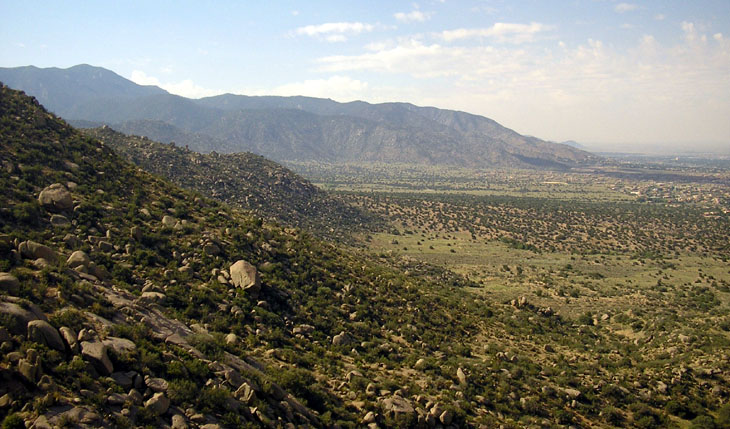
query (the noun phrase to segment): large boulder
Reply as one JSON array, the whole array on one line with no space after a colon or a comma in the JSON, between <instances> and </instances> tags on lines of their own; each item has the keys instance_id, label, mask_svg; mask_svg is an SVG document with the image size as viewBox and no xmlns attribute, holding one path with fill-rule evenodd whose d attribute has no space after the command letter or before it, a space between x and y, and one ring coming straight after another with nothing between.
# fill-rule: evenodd
<instances>
[{"instance_id":1,"label":"large boulder","mask_svg":"<svg viewBox=\"0 0 730 429\"><path fill-rule=\"evenodd\" d=\"M242 288L254 297L257 297L261 289L259 273L253 265L244 260L240 260L231 265L230 270L231 280L234 286Z\"/></svg>"},{"instance_id":2,"label":"large boulder","mask_svg":"<svg viewBox=\"0 0 730 429\"><path fill-rule=\"evenodd\" d=\"M47 322L42 320L32 320L27 325L27 331L28 339L31 341L46 345L49 347L58 351L65 351L65 345L58 331L51 325Z\"/></svg>"},{"instance_id":3,"label":"large boulder","mask_svg":"<svg viewBox=\"0 0 730 429\"><path fill-rule=\"evenodd\" d=\"M107 350L111 350L118 356L124 356L133 353L136 349L136 344L132 341L128 339L124 338L110 336L101 342L107 347Z\"/></svg>"},{"instance_id":4,"label":"large boulder","mask_svg":"<svg viewBox=\"0 0 730 429\"><path fill-rule=\"evenodd\" d=\"M94 342L86 341L81 341L81 351L83 358L90 362L99 373L106 376L113 374L113 365L107 354L107 348L103 343L95 341Z\"/></svg>"},{"instance_id":5,"label":"large boulder","mask_svg":"<svg viewBox=\"0 0 730 429\"><path fill-rule=\"evenodd\" d=\"M19 243L18 249L22 256L27 259L34 259L32 260L43 259L51 264L56 264L58 260L58 254L48 246L30 240Z\"/></svg>"},{"instance_id":6,"label":"large boulder","mask_svg":"<svg viewBox=\"0 0 730 429\"><path fill-rule=\"evenodd\" d=\"M18 304L6 302L0 302L0 314L8 321L6 326L11 333L17 335L26 335L28 323L34 320L43 319L39 315L18 305Z\"/></svg>"},{"instance_id":7,"label":"large boulder","mask_svg":"<svg viewBox=\"0 0 730 429\"><path fill-rule=\"evenodd\" d=\"M383 400L382 404L386 414L396 418L399 416L411 416L415 415L415 410L410 402L406 399L402 397L396 395L392 397Z\"/></svg>"},{"instance_id":8,"label":"large boulder","mask_svg":"<svg viewBox=\"0 0 730 429\"><path fill-rule=\"evenodd\" d=\"M156 416L160 416L166 413L170 405L170 401L163 393L159 392L156 393L148 400L144 404L146 409Z\"/></svg>"},{"instance_id":9,"label":"large boulder","mask_svg":"<svg viewBox=\"0 0 730 429\"><path fill-rule=\"evenodd\" d=\"M334 336L332 340L332 344L337 346L342 345L348 345L352 343L353 339L346 332L342 331L341 333Z\"/></svg>"},{"instance_id":10,"label":"large boulder","mask_svg":"<svg viewBox=\"0 0 730 429\"><path fill-rule=\"evenodd\" d=\"M77 335L72 328L66 327L64 326L59 329L59 333L71 352L75 353L79 353L79 347L77 339Z\"/></svg>"},{"instance_id":11,"label":"large boulder","mask_svg":"<svg viewBox=\"0 0 730 429\"><path fill-rule=\"evenodd\" d=\"M17 294L19 290L20 284L17 278L13 275L9 273L4 272L0 272L0 292L4 293L8 293L13 295Z\"/></svg>"},{"instance_id":12,"label":"large boulder","mask_svg":"<svg viewBox=\"0 0 730 429\"><path fill-rule=\"evenodd\" d=\"M47 210L53 212L59 212L69 210L73 207L73 202L71 194L66 188L66 187L59 183L55 183L43 189L40 193L38 198L41 205Z\"/></svg>"},{"instance_id":13,"label":"large boulder","mask_svg":"<svg viewBox=\"0 0 730 429\"><path fill-rule=\"evenodd\" d=\"M78 250L73 252L67 260L66 265L70 268L74 269L78 267L85 267L87 270L91 262L90 258L84 251Z\"/></svg>"}]
</instances>

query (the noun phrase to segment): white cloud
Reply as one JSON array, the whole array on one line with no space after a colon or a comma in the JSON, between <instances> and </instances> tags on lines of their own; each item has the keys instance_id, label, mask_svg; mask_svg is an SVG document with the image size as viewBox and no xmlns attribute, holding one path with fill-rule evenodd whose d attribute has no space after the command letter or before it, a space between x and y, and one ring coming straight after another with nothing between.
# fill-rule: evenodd
<instances>
[{"instance_id":1,"label":"white cloud","mask_svg":"<svg viewBox=\"0 0 730 429\"><path fill-rule=\"evenodd\" d=\"M555 140L650 142L709 141L730 140L730 125L726 119L730 112L730 82L727 72L730 68L730 44L721 34L709 35L717 43L703 43L709 37L691 23L685 21L680 28L685 40L674 45L663 42L648 34L639 38L631 49L621 49L600 40L589 40L577 45L559 42L551 47L530 44L518 46L508 45L486 46L463 43L469 34L453 38L454 43L440 44L417 38L408 38L387 43L372 44L358 54L325 56L316 60L318 71L339 74L358 71L379 73L379 86L394 81L411 81L410 88L420 88L420 93L408 95L411 102L469 111L491 117L508 126L520 125L517 131ZM383 94L382 87L366 87L366 95Z\"/></svg>"},{"instance_id":2,"label":"white cloud","mask_svg":"<svg viewBox=\"0 0 730 429\"><path fill-rule=\"evenodd\" d=\"M426 13L422 12L419 10L414 10L408 13L400 12L394 14L394 16L398 21L406 23L413 22L424 22L430 19L431 13L426 12Z\"/></svg>"},{"instance_id":3,"label":"white cloud","mask_svg":"<svg viewBox=\"0 0 730 429\"><path fill-rule=\"evenodd\" d=\"M618 3L614 8L615 11L619 13L623 13L632 11L637 9L639 5L628 3Z\"/></svg>"},{"instance_id":4,"label":"white cloud","mask_svg":"<svg viewBox=\"0 0 730 429\"><path fill-rule=\"evenodd\" d=\"M185 97L192 98L198 98L221 94L225 92L225 91L216 90L205 88L196 84L192 80L187 79L177 82L169 82L163 83L156 77L147 75L145 72L138 70L134 70L131 74L130 80L140 85L155 85L171 93Z\"/></svg>"},{"instance_id":5,"label":"white cloud","mask_svg":"<svg viewBox=\"0 0 730 429\"><path fill-rule=\"evenodd\" d=\"M662 21L666 18L664 14L656 14L654 17L654 19L658 21Z\"/></svg>"},{"instance_id":6,"label":"white cloud","mask_svg":"<svg viewBox=\"0 0 730 429\"><path fill-rule=\"evenodd\" d=\"M508 42L518 44L532 41L538 33L549 31L552 27L544 24L533 22L529 24L507 23L498 22L487 28L446 30L439 34L445 41L450 42L465 39L485 37L494 39L498 42Z\"/></svg>"},{"instance_id":7,"label":"white cloud","mask_svg":"<svg viewBox=\"0 0 730 429\"><path fill-rule=\"evenodd\" d=\"M335 22L316 25L310 25L298 28L294 31L298 35L303 35L321 38L330 42L339 42L346 41L348 35L356 35L374 30L375 26L371 24L359 22Z\"/></svg>"}]
</instances>

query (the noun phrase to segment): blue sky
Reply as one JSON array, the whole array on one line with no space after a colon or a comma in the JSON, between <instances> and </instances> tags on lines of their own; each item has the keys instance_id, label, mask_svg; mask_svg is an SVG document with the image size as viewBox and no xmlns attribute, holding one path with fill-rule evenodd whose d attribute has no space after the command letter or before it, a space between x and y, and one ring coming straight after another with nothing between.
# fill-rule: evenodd
<instances>
[{"instance_id":1,"label":"blue sky","mask_svg":"<svg viewBox=\"0 0 730 429\"><path fill-rule=\"evenodd\" d=\"M597 148L643 148L730 149L730 1L612 1L608 0L528 1L431 0L415 2L372 1L368 2L317 1L245 2L241 1L0 1L0 66L67 67L82 63L105 67L139 83L156 84L180 96L199 97L227 92L251 95L308 95L344 101L359 99L371 102L400 101L466 111L489 117L519 132L557 141L574 139Z\"/></svg>"}]
</instances>

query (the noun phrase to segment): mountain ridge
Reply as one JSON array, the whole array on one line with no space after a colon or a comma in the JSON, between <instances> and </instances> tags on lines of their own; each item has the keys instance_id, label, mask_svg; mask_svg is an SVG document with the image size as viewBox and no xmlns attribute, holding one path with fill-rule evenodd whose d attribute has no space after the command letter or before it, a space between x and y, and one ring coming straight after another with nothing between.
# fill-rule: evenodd
<instances>
[{"instance_id":1,"label":"mountain ridge","mask_svg":"<svg viewBox=\"0 0 730 429\"><path fill-rule=\"evenodd\" d=\"M301 96L289 97L264 96L256 97L227 94L195 100L173 95L155 87L149 87L139 96L118 96L119 91L103 96L90 96L88 90L74 100L54 94L51 79L39 93L37 81L43 73L33 72L25 79L7 79L8 75L21 74L28 68L0 69L0 79L12 87L26 91L68 120L83 120L115 126L126 123L128 133L144 135L143 128L133 128L143 121L161 121L188 133L207 136L212 139L203 146L189 145L192 150L228 153L249 151L280 161L324 160L328 162L377 162L398 163L407 162L475 167L504 167L565 169L595 161L599 158L584 151L522 135L488 118L467 113L395 102L376 104L359 101L340 103L332 100ZM121 84L123 78L107 70L85 66L96 70L100 76ZM78 70L70 69L43 69L45 74L73 73ZM153 138L164 142L170 142L176 137L158 132ZM126 80L124 94L130 93L136 84ZM71 92L70 81L60 94Z\"/></svg>"}]
</instances>

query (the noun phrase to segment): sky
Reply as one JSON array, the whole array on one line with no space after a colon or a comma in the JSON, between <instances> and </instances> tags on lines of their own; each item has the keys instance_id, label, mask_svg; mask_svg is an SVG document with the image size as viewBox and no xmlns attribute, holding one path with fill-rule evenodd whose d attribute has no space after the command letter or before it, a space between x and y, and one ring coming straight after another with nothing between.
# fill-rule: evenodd
<instances>
[{"instance_id":1,"label":"sky","mask_svg":"<svg viewBox=\"0 0 730 429\"><path fill-rule=\"evenodd\" d=\"M343 101L361 100L373 103L396 101L464 111L489 117L520 133L554 141L575 140L593 149L658 152L668 149L692 151L712 150L730 153L730 0L679 0L645 1L578 0L491 1L483 0L365 1L140 1L68 0L52 2L33 0L16 1L0 0L0 66L68 67L83 63L106 68L138 83L158 85L172 93L194 98L226 93L253 95L306 95Z\"/></svg>"}]
</instances>

